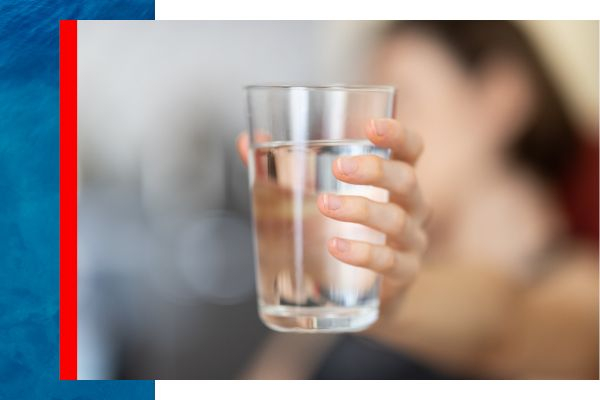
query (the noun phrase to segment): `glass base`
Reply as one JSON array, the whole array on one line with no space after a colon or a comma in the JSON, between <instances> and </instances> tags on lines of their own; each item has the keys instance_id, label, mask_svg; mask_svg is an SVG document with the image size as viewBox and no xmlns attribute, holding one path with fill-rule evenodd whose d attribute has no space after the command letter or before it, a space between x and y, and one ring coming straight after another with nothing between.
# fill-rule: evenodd
<instances>
[{"instance_id":1,"label":"glass base","mask_svg":"<svg viewBox=\"0 0 600 400\"><path fill-rule=\"evenodd\" d=\"M376 321L379 315L378 308L368 307L309 307L287 306L265 306L259 306L259 314L262 321L271 329L282 332L311 333L329 333L356 332L366 329Z\"/></svg>"}]
</instances>

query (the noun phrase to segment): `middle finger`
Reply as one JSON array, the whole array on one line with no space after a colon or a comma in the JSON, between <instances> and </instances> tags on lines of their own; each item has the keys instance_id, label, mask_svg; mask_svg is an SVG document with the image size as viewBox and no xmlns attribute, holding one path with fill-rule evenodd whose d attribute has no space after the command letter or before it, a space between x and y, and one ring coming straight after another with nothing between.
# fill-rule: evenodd
<instances>
[{"instance_id":1,"label":"middle finger","mask_svg":"<svg viewBox=\"0 0 600 400\"><path fill-rule=\"evenodd\" d=\"M418 227L413 219L399 206L393 203L382 203L358 196L340 196L332 194L321 194L318 199L318 207L322 213L326 216L339 221L358 223L369 227L386 234L397 244L401 247L407 249L420 249L424 244L421 243L421 236Z\"/></svg>"}]
</instances>

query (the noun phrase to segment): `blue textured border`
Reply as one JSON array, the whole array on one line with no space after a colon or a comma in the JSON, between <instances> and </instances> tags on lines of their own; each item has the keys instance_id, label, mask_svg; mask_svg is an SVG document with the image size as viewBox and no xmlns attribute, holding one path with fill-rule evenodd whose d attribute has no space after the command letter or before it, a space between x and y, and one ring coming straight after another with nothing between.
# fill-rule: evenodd
<instances>
[{"instance_id":1,"label":"blue textured border","mask_svg":"<svg viewBox=\"0 0 600 400\"><path fill-rule=\"evenodd\" d=\"M59 381L58 337L59 217L59 156L58 31L60 19L154 19L154 0L1 0L0 5L0 324L0 399L141 399L154 399L154 381Z\"/></svg>"}]
</instances>

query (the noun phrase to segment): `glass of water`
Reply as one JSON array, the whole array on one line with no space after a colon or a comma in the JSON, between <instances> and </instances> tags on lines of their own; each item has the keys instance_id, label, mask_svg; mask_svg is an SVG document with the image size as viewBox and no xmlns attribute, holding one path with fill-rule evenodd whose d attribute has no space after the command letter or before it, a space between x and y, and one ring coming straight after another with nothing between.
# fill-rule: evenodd
<instances>
[{"instance_id":1,"label":"glass of water","mask_svg":"<svg viewBox=\"0 0 600 400\"><path fill-rule=\"evenodd\" d=\"M385 244L385 235L359 224L336 221L321 214L317 207L317 196L321 193L362 196L380 202L388 202L388 191L373 186L348 184L335 179L331 166L339 156L372 155L389 158L388 150L375 147L365 136L372 119L392 117L394 88L386 86L332 86L247 86L250 137L249 160L249 177L252 202L256 275L259 315L266 325L278 331L309 332L338 332L363 330L378 319L380 277L374 272L340 262L327 251L327 240L333 237Z\"/></svg>"}]
</instances>

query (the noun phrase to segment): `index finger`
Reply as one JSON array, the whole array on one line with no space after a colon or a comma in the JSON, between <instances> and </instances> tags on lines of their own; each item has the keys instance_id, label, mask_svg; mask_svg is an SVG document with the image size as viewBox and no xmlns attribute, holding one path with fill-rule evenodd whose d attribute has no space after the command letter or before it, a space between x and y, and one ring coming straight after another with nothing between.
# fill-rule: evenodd
<instances>
[{"instance_id":1,"label":"index finger","mask_svg":"<svg viewBox=\"0 0 600 400\"><path fill-rule=\"evenodd\" d=\"M368 127L367 132L368 138L378 147L390 148L392 151L392 158L401 160L413 164L416 162L423 150L423 142L421 136L412 131L407 129L398 121L394 119L372 119Z\"/></svg>"}]
</instances>

